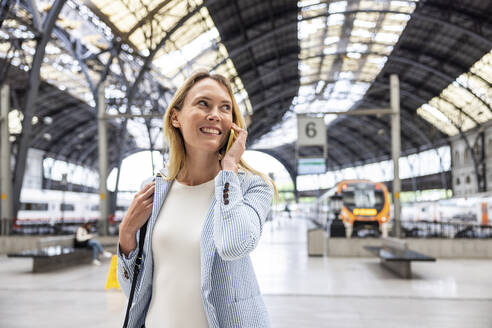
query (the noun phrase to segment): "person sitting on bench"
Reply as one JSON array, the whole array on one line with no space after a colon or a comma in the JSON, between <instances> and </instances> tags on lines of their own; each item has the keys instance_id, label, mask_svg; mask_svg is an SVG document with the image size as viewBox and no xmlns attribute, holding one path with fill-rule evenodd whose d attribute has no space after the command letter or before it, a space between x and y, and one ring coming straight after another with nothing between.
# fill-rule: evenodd
<instances>
[{"instance_id":1,"label":"person sitting on bench","mask_svg":"<svg viewBox=\"0 0 492 328\"><path fill-rule=\"evenodd\" d=\"M93 251L93 265L100 265L101 263L98 258L99 253L106 258L110 258L112 255L112 253L105 251L99 241L94 239L95 235L90 233L92 225L90 222L86 222L77 229L76 234L74 245L76 247L91 247Z\"/></svg>"}]
</instances>

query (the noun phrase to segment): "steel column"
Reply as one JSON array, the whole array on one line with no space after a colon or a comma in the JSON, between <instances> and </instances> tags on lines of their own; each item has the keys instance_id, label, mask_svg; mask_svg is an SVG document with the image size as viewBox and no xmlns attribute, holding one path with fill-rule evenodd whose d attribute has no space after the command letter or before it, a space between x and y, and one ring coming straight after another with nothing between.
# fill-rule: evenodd
<instances>
[{"instance_id":1,"label":"steel column","mask_svg":"<svg viewBox=\"0 0 492 328\"><path fill-rule=\"evenodd\" d=\"M108 150L107 129L107 125L105 115L105 89L103 84L98 91L97 97L98 123L98 135L99 169L99 182L100 208L99 231L101 235L108 235L108 225L109 203L107 187L108 163Z\"/></svg>"},{"instance_id":2,"label":"steel column","mask_svg":"<svg viewBox=\"0 0 492 328\"><path fill-rule=\"evenodd\" d=\"M399 83L398 75L394 74L390 74L390 103L392 112L391 119L391 140L394 176L393 181L393 194L394 214L395 234L397 238L401 238L401 225L400 216L401 212L400 199L401 183L399 175L399 161L401 149L400 122L400 106Z\"/></svg>"},{"instance_id":3,"label":"steel column","mask_svg":"<svg viewBox=\"0 0 492 328\"><path fill-rule=\"evenodd\" d=\"M52 32L59 14L64 5L67 0L56 0L53 4L46 18L43 23L42 37L38 42L36 48L29 77L29 90L27 95L26 104L23 112L24 116L22 123L22 134L20 138L15 164L13 202L14 200L14 216L16 216L20 205L20 195L23 183L28 149L30 145L32 137L31 133L32 129L32 118L35 110L34 106L38 96L40 81L40 69L43 62L46 47L51 37Z\"/></svg>"},{"instance_id":4,"label":"steel column","mask_svg":"<svg viewBox=\"0 0 492 328\"><path fill-rule=\"evenodd\" d=\"M1 126L0 131L0 154L1 163L0 161L1 173L1 208L0 235L8 235L11 231L13 215L12 181L10 160L11 162L10 149L8 116L10 108L10 90L9 85L2 85L0 92L0 97L1 117L0 122Z\"/></svg>"}]
</instances>

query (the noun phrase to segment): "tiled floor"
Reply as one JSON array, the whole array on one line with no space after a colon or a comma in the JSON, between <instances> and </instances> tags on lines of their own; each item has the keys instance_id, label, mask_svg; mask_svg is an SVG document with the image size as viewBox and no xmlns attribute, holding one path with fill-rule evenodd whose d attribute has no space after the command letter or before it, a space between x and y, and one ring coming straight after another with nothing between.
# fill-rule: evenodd
<instances>
[{"instance_id":1,"label":"tiled floor","mask_svg":"<svg viewBox=\"0 0 492 328\"><path fill-rule=\"evenodd\" d=\"M484 260L439 260L435 263L419 263L413 265L414 280L402 280L381 268L376 258L309 258L307 254L305 221L299 220L279 219L265 225L261 243L252 255L259 283L269 310L273 328L297 327L492 327L492 262ZM0 257L0 327L10 328L31 327L120 327L126 300L121 291L104 289L110 262L104 262L101 267L83 266L46 274L30 274L30 260Z\"/></svg>"}]
</instances>

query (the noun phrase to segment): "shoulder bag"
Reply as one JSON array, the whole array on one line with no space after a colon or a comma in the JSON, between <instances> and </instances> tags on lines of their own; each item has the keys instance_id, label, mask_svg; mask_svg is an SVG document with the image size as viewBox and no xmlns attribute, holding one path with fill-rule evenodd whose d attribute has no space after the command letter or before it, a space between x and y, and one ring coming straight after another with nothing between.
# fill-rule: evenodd
<instances>
[{"instance_id":1,"label":"shoulder bag","mask_svg":"<svg viewBox=\"0 0 492 328\"><path fill-rule=\"evenodd\" d=\"M140 229L139 247L134 269L133 277L130 294L129 296L127 308L123 328L127 328L129 316L129 313L132 303L136 286L138 275L140 271L142 260L142 255L147 225L147 221Z\"/></svg>"},{"instance_id":2,"label":"shoulder bag","mask_svg":"<svg viewBox=\"0 0 492 328\"><path fill-rule=\"evenodd\" d=\"M132 303L136 286L138 275L140 271L142 260L142 255L147 226L148 220L140 229L139 239L138 252L135 264L133 277L130 294L129 296L127 308L123 328L127 328L129 317L129 313ZM161 173L157 173L156 177L161 177ZM154 178L153 180L155 180L155 176Z\"/></svg>"}]
</instances>

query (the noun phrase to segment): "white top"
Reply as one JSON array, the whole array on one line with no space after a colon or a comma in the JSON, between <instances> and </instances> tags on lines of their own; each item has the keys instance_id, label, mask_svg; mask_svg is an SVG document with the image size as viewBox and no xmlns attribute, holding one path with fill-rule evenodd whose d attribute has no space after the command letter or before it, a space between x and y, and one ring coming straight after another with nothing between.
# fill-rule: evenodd
<instances>
[{"instance_id":1,"label":"white top","mask_svg":"<svg viewBox=\"0 0 492 328\"><path fill-rule=\"evenodd\" d=\"M94 235L89 233L85 227L79 226L76 232L76 239L78 242L82 242L87 241L93 238L94 236Z\"/></svg>"},{"instance_id":2,"label":"white top","mask_svg":"<svg viewBox=\"0 0 492 328\"><path fill-rule=\"evenodd\" d=\"M184 185L175 179L162 206L155 225L152 236L152 251L154 263L154 269L151 301L145 323L145 328L152 328L209 327L206 317L201 296L200 241L202 226L212 201L215 187L214 179L195 186Z\"/></svg>"}]
</instances>

